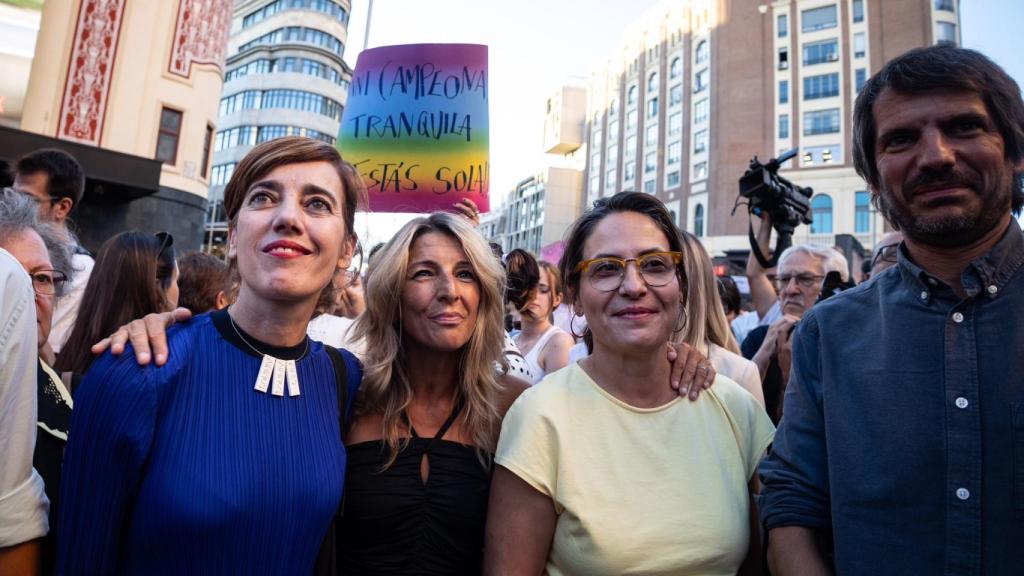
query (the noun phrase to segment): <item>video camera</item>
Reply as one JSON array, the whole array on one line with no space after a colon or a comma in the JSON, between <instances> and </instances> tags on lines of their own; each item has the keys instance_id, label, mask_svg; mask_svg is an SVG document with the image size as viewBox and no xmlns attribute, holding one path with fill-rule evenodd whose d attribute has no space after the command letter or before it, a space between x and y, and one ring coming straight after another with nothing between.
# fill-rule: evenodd
<instances>
[{"instance_id":1,"label":"video camera","mask_svg":"<svg viewBox=\"0 0 1024 576\"><path fill-rule=\"evenodd\" d=\"M752 225L749 232L752 250L756 258L763 267L768 268L775 265L782 251L790 246L793 232L800 223L811 224L810 201L813 191L810 187L800 187L777 174L781 164L796 156L799 150L795 148L771 160L766 164L762 164L755 155L747 170L739 180L739 195L748 199L748 208L751 213L757 215L768 214L778 235L776 247L771 261L765 258L757 244Z\"/></svg>"}]
</instances>

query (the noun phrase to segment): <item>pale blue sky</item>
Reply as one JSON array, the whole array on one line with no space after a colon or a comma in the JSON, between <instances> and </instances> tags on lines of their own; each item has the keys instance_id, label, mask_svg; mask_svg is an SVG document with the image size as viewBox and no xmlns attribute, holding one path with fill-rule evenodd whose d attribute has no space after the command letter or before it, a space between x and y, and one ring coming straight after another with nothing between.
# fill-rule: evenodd
<instances>
[{"instance_id":1,"label":"pale blue sky","mask_svg":"<svg viewBox=\"0 0 1024 576\"><path fill-rule=\"evenodd\" d=\"M585 77L617 48L621 33L657 0L500 0L375 0L369 46L425 42L479 43L490 46L491 142L491 199L496 204L515 183L538 172L547 162L541 150L544 105L548 96L569 76ZM1021 25L1024 21L1024 0L962 0L961 4L962 44L980 50L1002 65L1020 84L1024 84L1024 63ZM346 58L353 67L364 41L367 0L354 0ZM408 216L375 215L369 219L361 219L360 234L370 242L387 239Z\"/></svg>"}]
</instances>

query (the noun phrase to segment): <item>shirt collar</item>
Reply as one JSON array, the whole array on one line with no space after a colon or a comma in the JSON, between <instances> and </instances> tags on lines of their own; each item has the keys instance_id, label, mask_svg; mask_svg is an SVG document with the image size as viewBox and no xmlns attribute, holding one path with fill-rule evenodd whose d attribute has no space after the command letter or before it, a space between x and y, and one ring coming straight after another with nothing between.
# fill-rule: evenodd
<instances>
[{"instance_id":1,"label":"shirt collar","mask_svg":"<svg viewBox=\"0 0 1024 576\"><path fill-rule=\"evenodd\" d=\"M970 263L963 273L961 279L965 289L971 297L980 291L987 293L990 298L995 298L1024 262L1024 232L1014 218L1011 221L999 242L988 252ZM922 291L922 299L927 299L926 295L940 287L948 288L944 282L921 268L908 257L905 242L901 242L898 252L898 267L903 278L915 285Z\"/></svg>"}]
</instances>

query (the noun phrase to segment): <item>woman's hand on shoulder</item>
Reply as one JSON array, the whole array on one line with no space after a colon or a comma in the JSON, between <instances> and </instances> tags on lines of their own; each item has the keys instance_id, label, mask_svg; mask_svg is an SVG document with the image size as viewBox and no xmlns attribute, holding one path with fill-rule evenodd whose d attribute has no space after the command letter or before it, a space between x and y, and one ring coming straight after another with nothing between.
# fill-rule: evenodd
<instances>
[{"instance_id":1,"label":"woman's hand on shoulder","mask_svg":"<svg viewBox=\"0 0 1024 576\"><path fill-rule=\"evenodd\" d=\"M691 401L696 400L701 392L711 386L717 374L709 359L699 351L685 343L670 343L667 346L668 359L672 362L670 377L670 385L677 390L680 396L688 396Z\"/></svg>"},{"instance_id":2,"label":"woman's hand on shoulder","mask_svg":"<svg viewBox=\"0 0 1024 576\"><path fill-rule=\"evenodd\" d=\"M92 346L91 351L95 354L101 354L109 349L113 355L119 355L124 352L125 345L130 342L133 347L136 360L141 366L149 363L151 356L155 356L155 366L162 366L167 361L168 351L166 333L168 328L176 322L185 322L191 319L192 313L188 309L179 307L170 312L148 314L140 319L136 319L122 326L112 334Z\"/></svg>"}]
</instances>

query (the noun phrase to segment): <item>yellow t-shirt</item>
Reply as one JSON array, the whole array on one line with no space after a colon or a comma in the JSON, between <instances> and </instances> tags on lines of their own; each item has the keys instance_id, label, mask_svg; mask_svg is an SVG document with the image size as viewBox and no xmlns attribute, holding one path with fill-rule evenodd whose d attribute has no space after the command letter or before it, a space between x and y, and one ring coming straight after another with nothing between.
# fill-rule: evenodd
<instances>
[{"instance_id":1,"label":"yellow t-shirt","mask_svg":"<svg viewBox=\"0 0 1024 576\"><path fill-rule=\"evenodd\" d=\"M749 542L749 482L775 431L771 421L753 397L733 381L721 376L694 402L681 398L650 410L630 406L601 389L577 364L570 364L523 393L505 416L495 460L554 501L558 518L545 573L552 575L691 574L735 574L747 553Z\"/></svg>"}]
</instances>

